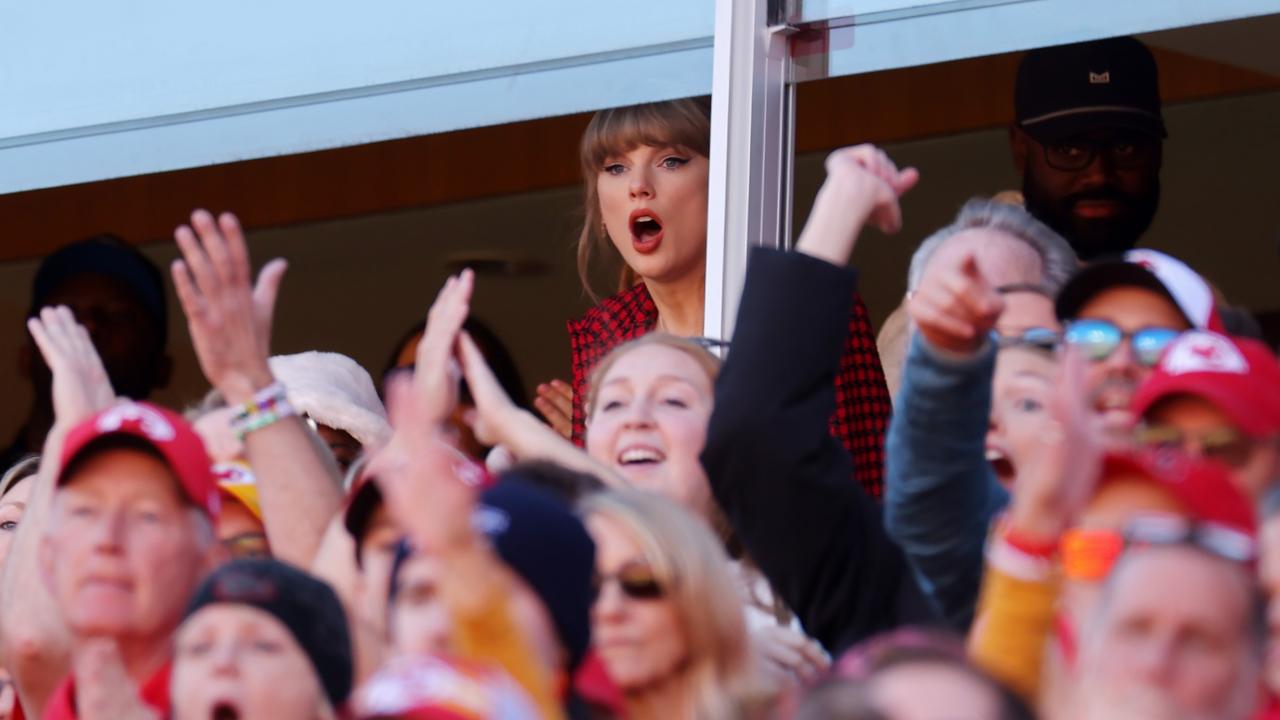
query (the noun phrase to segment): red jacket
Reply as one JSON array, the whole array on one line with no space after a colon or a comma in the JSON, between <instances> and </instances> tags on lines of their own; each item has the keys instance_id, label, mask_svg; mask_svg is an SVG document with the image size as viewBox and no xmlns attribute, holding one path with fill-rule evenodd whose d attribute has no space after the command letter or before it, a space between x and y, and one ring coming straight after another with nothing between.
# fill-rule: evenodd
<instances>
[{"instance_id":1,"label":"red jacket","mask_svg":"<svg viewBox=\"0 0 1280 720\"><path fill-rule=\"evenodd\" d=\"M139 693L143 702L163 718L169 718L171 714L169 684L171 665L167 663L159 670L140 688ZM78 716L75 704L75 693L74 676L68 676L55 691L44 711L43 720L75 720ZM20 713L17 717L24 717Z\"/></svg>"},{"instance_id":2,"label":"red jacket","mask_svg":"<svg viewBox=\"0 0 1280 720\"><path fill-rule=\"evenodd\" d=\"M883 484L884 438L892 408L891 401L876 348L874 333L861 297L855 293L840 371L835 380L837 405L829 421L830 432L851 452L857 479L872 497L881 498ZM585 430L585 402L588 380L595 364L619 344L639 337L653 330L658 322L658 311L645 285L641 283L628 290L603 300L580 318L568 322L572 356L573 440L581 446Z\"/></svg>"}]
</instances>

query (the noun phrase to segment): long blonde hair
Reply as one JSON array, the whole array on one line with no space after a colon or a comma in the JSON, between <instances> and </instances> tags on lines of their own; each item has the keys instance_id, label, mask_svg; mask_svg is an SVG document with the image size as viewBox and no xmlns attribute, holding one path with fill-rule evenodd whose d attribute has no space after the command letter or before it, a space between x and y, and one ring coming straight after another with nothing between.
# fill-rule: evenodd
<instances>
[{"instance_id":1,"label":"long blonde hair","mask_svg":"<svg viewBox=\"0 0 1280 720\"><path fill-rule=\"evenodd\" d=\"M728 570L729 559L704 522L679 505L657 495L631 490L609 490L590 495L581 503L583 516L598 515L618 523L640 548L655 577L667 590L666 597L674 606L686 643L686 662L678 669L680 686L686 689L688 717L713 720L742 717L747 708L757 709L772 698L772 689L760 678L744 618L742 598ZM629 699L642 709L646 698L640 696Z\"/></svg>"},{"instance_id":2,"label":"long blonde hair","mask_svg":"<svg viewBox=\"0 0 1280 720\"><path fill-rule=\"evenodd\" d=\"M621 257L611 243L604 229L596 183L607 158L625 153L639 146L672 146L707 157L710 150L710 99L705 97L643 104L599 111L594 116L583 134L580 144L580 167L584 183L584 221L577 244L577 263L579 276L584 289L594 302L600 299L590 280L590 270L597 252L608 256L612 262L621 264ZM617 291L627 289L638 281L636 274L622 263Z\"/></svg>"}]
</instances>

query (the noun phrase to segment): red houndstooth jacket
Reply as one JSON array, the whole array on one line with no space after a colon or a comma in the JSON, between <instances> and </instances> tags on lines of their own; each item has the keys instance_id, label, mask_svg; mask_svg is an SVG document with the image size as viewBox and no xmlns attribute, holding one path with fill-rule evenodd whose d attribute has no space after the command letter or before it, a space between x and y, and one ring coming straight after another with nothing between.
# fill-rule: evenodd
<instances>
[{"instance_id":1,"label":"red houndstooth jacket","mask_svg":"<svg viewBox=\"0 0 1280 720\"><path fill-rule=\"evenodd\" d=\"M852 455L856 478L873 498L880 498L883 490L884 438L891 412L891 401L876 348L875 338L862 297L855 294L844 353L835 384L837 405L829 423L831 435L840 440ZM603 300L580 318L568 322L572 356L573 440L581 446L585 430L585 402L588 380L595 364L617 345L650 332L658 322L658 310L642 282L630 289Z\"/></svg>"}]
</instances>

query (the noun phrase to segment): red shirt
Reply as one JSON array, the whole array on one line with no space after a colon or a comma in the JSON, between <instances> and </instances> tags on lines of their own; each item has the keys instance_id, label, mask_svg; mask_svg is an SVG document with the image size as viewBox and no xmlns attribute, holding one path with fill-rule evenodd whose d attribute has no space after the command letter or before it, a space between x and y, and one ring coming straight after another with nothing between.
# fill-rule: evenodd
<instances>
[{"instance_id":1,"label":"red shirt","mask_svg":"<svg viewBox=\"0 0 1280 720\"><path fill-rule=\"evenodd\" d=\"M855 292L839 373L835 379L836 407L829 421L830 434L843 444L852 456L856 479L872 498L880 499L883 489L884 439L892 409L891 400L878 354L873 330L862 298ZM573 441L582 446L585 430L585 402L590 375L596 364L616 346L651 332L657 326L658 310L644 284L640 283L630 289L603 300L580 318L568 323L572 357Z\"/></svg>"},{"instance_id":2,"label":"red shirt","mask_svg":"<svg viewBox=\"0 0 1280 720\"><path fill-rule=\"evenodd\" d=\"M171 663L167 662L140 688L140 695L144 703L159 713L162 718L167 718L171 715L169 686ZM75 689L73 676L69 676L56 689L43 715L43 720L74 720L78 717L75 705ZM20 710L14 717L24 718Z\"/></svg>"}]
</instances>

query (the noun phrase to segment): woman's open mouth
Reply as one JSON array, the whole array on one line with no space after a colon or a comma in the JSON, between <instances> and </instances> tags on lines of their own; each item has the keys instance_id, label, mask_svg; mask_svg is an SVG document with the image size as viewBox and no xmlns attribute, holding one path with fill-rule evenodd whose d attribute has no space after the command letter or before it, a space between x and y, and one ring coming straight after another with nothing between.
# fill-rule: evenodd
<instances>
[{"instance_id":1,"label":"woman's open mouth","mask_svg":"<svg viewBox=\"0 0 1280 720\"><path fill-rule=\"evenodd\" d=\"M629 219L629 227L631 231L633 248L641 254L649 254L656 251L660 246L663 235L663 226L660 217L652 211L644 208L640 208L632 212Z\"/></svg>"}]
</instances>

